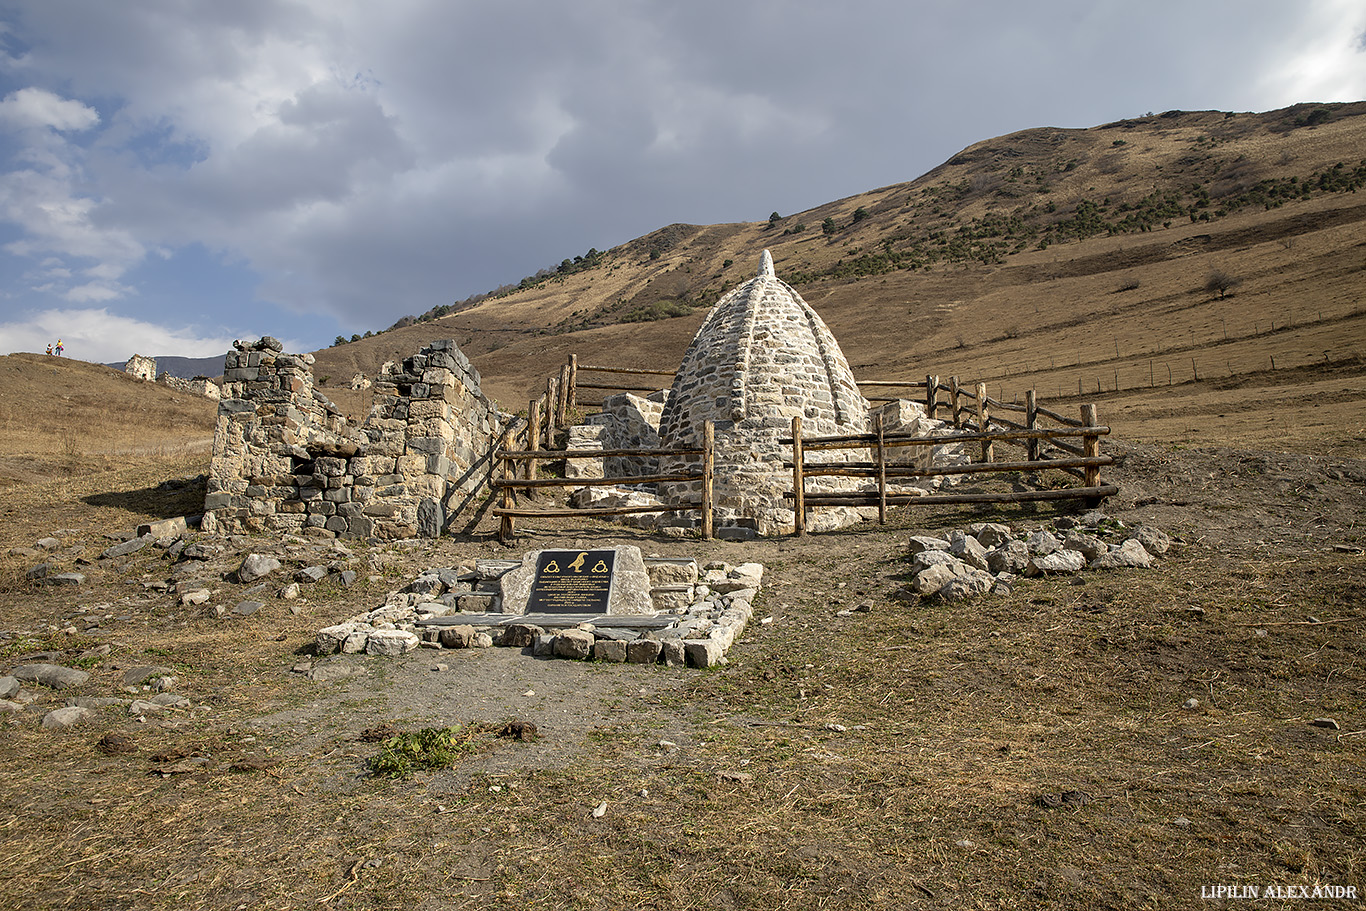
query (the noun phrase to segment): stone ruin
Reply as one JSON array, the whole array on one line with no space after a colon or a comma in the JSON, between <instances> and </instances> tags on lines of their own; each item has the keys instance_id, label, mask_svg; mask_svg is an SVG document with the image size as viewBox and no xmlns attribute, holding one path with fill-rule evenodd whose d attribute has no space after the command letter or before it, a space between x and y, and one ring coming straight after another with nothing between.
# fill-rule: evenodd
<instances>
[{"instance_id":1,"label":"stone ruin","mask_svg":"<svg viewBox=\"0 0 1366 911\"><path fill-rule=\"evenodd\" d=\"M902 400L873 407L864 399L832 332L794 289L775 275L771 255L764 250L758 275L727 293L709 313L686 352L671 388L643 398L629 393L606 398L601 413L588 418L588 425L571 429L571 448L700 448L705 421L715 422L714 487L718 533L727 536L786 534L794 529L795 515L784 494L791 490L791 447L778 442L791 434L792 418L801 417L803 437L867 434L880 414L887 433L947 434L952 428L927 416L921 403ZM657 501L646 491L585 489L570 497L574 506L696 502L700 497L700 481L659 486ZM948 464L967 460L958 447L899 447L888 458L893 464ZM566 476L586 478L655 473L653 465L575 459ZM865 511L846 507L813 508L808 525L814 531L860 522ZM808 480L808 492L849 492L865 488L867 480L820 477ZM644 512L628 521L655 524L666 531L694 522L691 517ZM868 450L807 452L807 462L869 461ZM947 483L938 477L894 487L897 492L915 492Z\"/></svg>"},{"instance_id":2,"label":"stone ruin","mask_svg":"<svg viewBox=\"0 0 1366 911\"><path fill-rule=\"evenodd\" d=\"M435 537L488 486L492 450L509 418L480 391L480 375L451 340L434 341L399 364L389 363L374 381L374 404L364 423L356 427L314 386L311 355L284 354L281 343L268 336L253 344L236 343L226 357L204 516L205 529L223 532L286 531L318 537L394 538Z\"/></svg>"},{"instance_id":3,"label":"stone ruin","mask_svg":"<svg viewBox=\"0 0 1366 911\"><path fill-rule=\"evenodd\" d=\"M217 400L221 399L221 391L218 385L205 376L197 376L191 379L180 378L164 371L158 374L156 359L135 353L124 365L124 371L134 378L149 381L153 381L171 388Z\"/></svg>"},{"instance_id":4,"label":"stone ruin","mask_svg":"<svg viewBox=\"0 0 1366 911\"><path fill-rule=\"evenodd\" d=\"M128 360L123 368L126 373L135 378L150 381L155 381L157 374L157 363L155 359L138 354L134 354Z\"/></svg>"},{"instance_id":5,"label":"stone ruin","mask_svg":"<svg viewBox=\"0 0 1366 911\"><path fill-rule=\"evenodd\" d=\"M216 383L204 376L199 376L189 379L174 376L168 372L162 372L156 378L156 382L174 389L206 397L215 400L221 400L221 389Z\"/></svg>"}]
</instances>

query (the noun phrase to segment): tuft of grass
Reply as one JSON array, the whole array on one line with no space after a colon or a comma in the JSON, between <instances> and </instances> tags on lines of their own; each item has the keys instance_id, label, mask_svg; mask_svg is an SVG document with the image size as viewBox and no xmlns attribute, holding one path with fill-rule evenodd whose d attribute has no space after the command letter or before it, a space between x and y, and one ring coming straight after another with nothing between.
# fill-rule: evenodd
<instances>
[{"instance_id":1,"label":"tuft of grass","mask_svg":"<svg viewBox=\"0 0 1366 911\"><path fill-rule=\"evenodd\" d=\"M368 761L367 766L373 775L394 778L407 778L415 771L450 768L463 757L476 752L494 729L491 725L470 724L436 728L425 728L415 732L401 732L384 741L380 753Z\"/></svg>"}]
</instances>

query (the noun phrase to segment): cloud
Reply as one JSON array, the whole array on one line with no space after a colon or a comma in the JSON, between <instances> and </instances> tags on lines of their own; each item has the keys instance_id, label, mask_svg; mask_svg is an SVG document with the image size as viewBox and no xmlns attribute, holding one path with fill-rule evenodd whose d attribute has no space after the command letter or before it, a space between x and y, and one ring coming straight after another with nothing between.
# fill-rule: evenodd
<instances>
[{"instance_id":1,"label":"cloud","mask_svg":"<svg viewBox=\"0 0 1366 911\"><path fill-rule=\"evenodd\" d=\"M100 116L96 110L79 101L66 99L40 88L28 87L9 94L0 104L0 120L22 128L49 127L58 131L78 131L92 128L100 122Z\"/></svg>"},{"instance_id":2,"label":"cloud","mask_svg":"<svg viewBox=\"0 0 1366 911\"><path fill-rule=\"evenodd\" d=\"M148 271L194 244L251 272L263 303L233 315L265 328L284 314L312 319L322 345L339 329L359 331L512 281L592 247L606 248L669 223L758 220L918 176L973 142L1031 126L1083 127L1167 108L1258 110L1304 101L1366 98L1361 42L1366 20L1358 0L1223 0L1113 4L1060 0L1047 13L1020 3L922 4L874 0L843 6L815 0L699 0L677 5L590 0L567 4L506 0L496 5L405 0L378 5L327 0L248 0L228 4L20 0L0 50L0 125L0 220L10 256L45 265L14 269L0 293L35 310L98 301L136 319L145 314Z\"/></svg>"},{"instance_id":3,"label":"cloud","mask_svg":"<svg viewBox=\"0 0 1366 911\"><path fill-rule=\"evenodd\" d=\"M0 323L0 352L11 353L19 351L41 352L59 339L63 341L67 356L98 363L110 363L125 360L133 352L156 356L204 357L224 353L231 347L232 338L200 336L191 330L168 327L110 313L107 308L94 309L52 309L29 314L22 320Z\"/></svg>"}]
</instances>

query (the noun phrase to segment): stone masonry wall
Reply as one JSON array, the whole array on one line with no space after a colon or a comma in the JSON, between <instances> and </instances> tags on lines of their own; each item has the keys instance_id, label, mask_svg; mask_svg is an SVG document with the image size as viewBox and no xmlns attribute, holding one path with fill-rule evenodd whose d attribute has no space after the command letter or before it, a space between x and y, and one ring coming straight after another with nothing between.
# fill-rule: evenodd
<instances>
[{"instance_id":1,"label":"stone masonry wall","mask_svg":"<svg viewBox=\"0 0 1366 911\"><path fill-rule=\"evenodd\" d=\"M506 419L479 389L480 377L451 340L435 341L399 365L385 364L386 372L375 380L376 397L369 417L360 428L349 423L336 407L314 388L310 355L285 355L279 342L267 336L251 346L238 343L227 356L205 507L205 524L220 531L293 531L320 537L434 537L487 486L491 450Z\"/></svg>"},{"instance_id":2,"label":"stone masonry wall","mask_svg":"<svg viewBox=\"0 0 1366 911\"><path fill-rule=\"evenodd\" d=\"M793 288L775 277L770 256L765 252L758 276L732 290L712 309L684 356L661 417L660 434L664 447L692 448L700 445L705 421L714 420L716 436L714 483L717 510L722 524L751 523L762 535L790 532L795 518L783 495L790 486L790 470L782 467L791 450L777 441L790 434L792 417L802 417L804 437L867 432L869 408L831 331ZM693 482L661 486L661 495L672 502L697 499L701 484ZM866 451L812 452L810 461L843 461L867 459ZM841 479L824 478L811 487L834 490L850 486Z\"/></svg>"},{"instance_id":3,"label":"stone masonry wall","mask_svg":"<svg viewBox=\"0 0 1366 911\"><path fill-rule=\"evenodd\" d=\"M668 395L667 390L660 390L645 397L624 393L608 396L602 403L600 413L587 417L586 424L602 426L603 430L600 438L603 449L660 449L659 425ZM603 471L606 477L635 477L658 473L657 460L609 458L604 460Z\"/></svg>"},{"instance_id":4,"label":"stone masonry wall","mask_svg":"<svg viewBox=\"0 0 1366 911\"><path fill-rule=\"evenodd\" d=\"M218 385L211 380L201 376L190 379L186 379L174 376L168 372L163 372L156 377L156 382L169 387L217 400L221 400L221 391Z\"/></svg>"},{"instance_id":5,"label":"stone masonry wall","mask_svg":"<svg viewBox=\"0 0 1366 911\"><path fill-rule=\"evenodd\" d=\"M150 357L134 354L125 364L124 371L135 378L151 381L156 380L157 370L157 363L155 359Z\"/></svg>"}]
</instances>

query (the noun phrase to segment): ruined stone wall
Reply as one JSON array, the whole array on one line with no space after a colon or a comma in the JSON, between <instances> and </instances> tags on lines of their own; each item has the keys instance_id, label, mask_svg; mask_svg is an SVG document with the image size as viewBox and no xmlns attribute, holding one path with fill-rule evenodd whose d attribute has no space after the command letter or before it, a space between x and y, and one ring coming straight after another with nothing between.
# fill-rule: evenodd
<instances>
[{"instance_id":1,"label":"ruined stone wall","mask_svg":"<svg viewBox=\"0 0 1366 911\"><path fill-rule=\"evenodd\" d=\"M157 374L157 361L153 358L135 354L125 363L124 371L133 377L149 381L155 381Z\"/></svg>"},{"instance_id":2,"label":"ruined stone wall","mask_svg":"<svg viewBox=\"0 0 1366 911\"><path fill-rule=\"evenodd\" d=\"M172 388L217 400L221 400L221 391L218 385L212 381L202 376L191 379L186 379L174 376L168 372L163 372L155 378L158 383Z\"/></svg>"},{"instance_id":3,"label":"ruined stone wall","mask_svg":"<svg viewBox=\"0 0 1366 911\"><path fill-rule=\"evenodd\" d=\"M658 449L661 445L659 431L660 421L668 396L668 390L660 390L643 397L627 393L621 393L604 398L600 413L587 417L586 424L603 427L600 439L602 449ZM604 459L603 472L606 477L637 477L658 473L658 460L615 458Z\"/></svg>"},{"instance_id":4,"label":"ruined stone wall","mask_svg":"<svg viewBox=\"0 0 1366 911\"><path fill-rule=\"evenodd\" d=\"M313 385L310 355L285 355L279 342L268 337L252 345L237 344L227 357L205 508L207 525L221 531L290 530L320 537L434 537L488 484L490 452L506 419L480 391L478 374L451 340L436 341L399 365L386 365L386 372L375 381L376 398L370 415L361 427L353 426Z\"/></svg>"}]
</instances>

